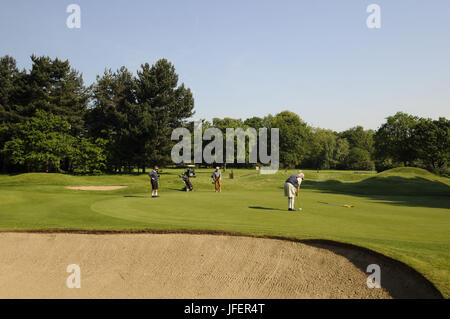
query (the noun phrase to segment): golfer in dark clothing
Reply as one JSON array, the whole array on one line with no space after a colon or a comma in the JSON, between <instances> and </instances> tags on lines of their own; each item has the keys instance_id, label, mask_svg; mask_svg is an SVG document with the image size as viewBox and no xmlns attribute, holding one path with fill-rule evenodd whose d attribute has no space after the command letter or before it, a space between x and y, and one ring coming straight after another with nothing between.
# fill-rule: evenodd
<instances>
[{"instance_id":1,"label":"golfer in dark clothing","mask_svg":"<svg viewBox=\"0 0 450 319\"><path fill-rule=\"evenodd\" d=\"M299 174L295 174L290 176L286 181L284 185L284 195L288 197L289 211L297 211L294 207L294 196L298 196L299 192L300 184L301 184L303 179L304 179L304 175L301 171Z\"/></svg>"},{"instance_id":2,"label":"golfer in dark clothing","mask_svg":"<svg viewBox=\"0 0 450 319\"><path fill-rule=\"evenodd\" d=\"M158 172L158 168L159 167L155 166L152 172L149 173L150 180L152 187L152 197L159 197L158 194L158 177L159 179Z\"/></svg>"}]
</instances>

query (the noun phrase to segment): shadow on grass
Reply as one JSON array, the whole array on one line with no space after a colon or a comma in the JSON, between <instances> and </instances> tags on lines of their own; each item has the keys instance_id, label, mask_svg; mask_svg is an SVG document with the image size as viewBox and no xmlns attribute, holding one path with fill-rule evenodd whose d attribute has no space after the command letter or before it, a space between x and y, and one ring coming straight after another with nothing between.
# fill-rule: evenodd
<instances>
[{"instance_id":1,"label":"shadow on grass","mask_svg":"<svg viewBox=\"0 0 450 319\"><path fill-rule=\"evenodd\" d=\"M249 208L254 209L262 210L271 211L283 211L283 212L287 210L285 210L274 208L265 207L257 206L249 206Z\"/></svg>"},{"instance_id":2,"label":"shadow on grass","mask_svg":"<svg viewBox=\"0 0 450 319\"><path fill-rule=\"evenodd\" d=\"M150 196L138 195L126 195L122 197L131 198L148 198L151 196L149 195Z\"/></svg>"},{"instance_id":3,"label":"shadow on grass","mask_svg":"<svg viewBox=\"0 0 450 319\"><path fill-rule=\"evenodd\" d=\"M301 187L305 189L317 190L324 193L343 194L364 197L377 200L381 203L395 205L418 207L443 208L450 209L450 186L439 181L432 181L421 177L409 178L393 176L387 177L372 177L359 182L343 182L335 180L321 181L311 181L305 180Z\"/></svg>"},{"instance_id":4,"label":"shadow on grass","mask_svg":"<svg viewBox=\"0 0 450 319\"><path fill-rule=\"evenodd\" d=\"M186 192L186 191L182 189L172 188L168 188L168 190L177 191L182 192Z\"/></svg>"}]
</instances>

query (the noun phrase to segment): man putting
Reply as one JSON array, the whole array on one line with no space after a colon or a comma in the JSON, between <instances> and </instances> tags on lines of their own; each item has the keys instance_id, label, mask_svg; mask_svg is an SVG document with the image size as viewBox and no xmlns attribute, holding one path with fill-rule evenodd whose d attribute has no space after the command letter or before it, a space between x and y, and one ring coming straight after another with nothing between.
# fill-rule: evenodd
<instances>
[{"instance_id":1,"label":"man putting","mask_svg":"<svg viewBox=\"0 0 450 319\"><path fill-rule=\"evenodd\" d=\"M291 211L297 211L294 207L294 196L298 196L301 182L304 178L304 175L301 171L299 174L295 174L290 176L286 181L284 185L284 195L288 197L288 203L289 207L288 210Z\"/></svg>"},{"instance_id":2,"label":"man putting","mask_svg":"<svg viewBox=\"0 0 450 319\"><path fill-rule=\"evenodd\" d=\"M158 195L158 177L159 179L158 172L158 168L156 165L153 170L149 174L150 180L152 187L152 198L156 197L160 197Z\"/></svg>"},{"instance_id":3,"label":"man putting","mask_svg":"<svg viewBox=\"0 0 450 319\"><path fill-rule=\"evenodd\" d=\"M211 176L215 185L215 192L221 192L221 172L219 167L216 167L216 169Z\"/></svg>"}]
</instances>

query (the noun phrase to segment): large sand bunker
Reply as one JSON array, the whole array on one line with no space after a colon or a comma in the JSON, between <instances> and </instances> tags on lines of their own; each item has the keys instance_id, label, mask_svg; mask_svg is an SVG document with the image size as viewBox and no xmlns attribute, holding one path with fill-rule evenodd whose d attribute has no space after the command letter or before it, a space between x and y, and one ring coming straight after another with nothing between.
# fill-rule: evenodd
<instances>
[{"instance_id":1,"label":"large sand bunker","mask_svg":"<svg viewBox=\"0 0 450 319\"><path fill-rule=\"evenodd\" d=\"M66 188L74 190L79 190L98 191L105 191L121 189L128 187L129 186L67 186Z\"/></svg>"},{"instance_id":2,"label":"large sand bunker","mask_svg":"<svg viewBox=\"0 0 450 319\"><path fill-rule=\"evenodd\" d=\"M401 297L430 298L439 297L439 293L421 276L403 266L385 258L349 247L336 247L325 244L307 244L282 240L216 235L172 234L110 234L106 235L51 233L47 234L27 233L0 233L0 298L382 298ZM368 289L366 283L367 275L362 269L373 263L380 264L382 289ZM66 271L68 264L78 264L81 270L81 288L67 288L66 281L69 275Z\"/></svg>"}]
</instances>

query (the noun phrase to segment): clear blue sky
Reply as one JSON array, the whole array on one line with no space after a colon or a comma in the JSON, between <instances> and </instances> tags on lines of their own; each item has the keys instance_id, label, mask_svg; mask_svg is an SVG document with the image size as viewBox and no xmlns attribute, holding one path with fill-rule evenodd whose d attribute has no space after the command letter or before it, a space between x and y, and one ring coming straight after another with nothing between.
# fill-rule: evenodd
<instances>
[{"instance_id":1,"label":"clear blue sky","mask_svg":"<svg viewBox=\"0 0 450 319\"><path fill-rule=\"evenodd\" d=\"M273 114L286 109L296 112L309 124L320 127L341 130L360 124L367 128L377 128L386 117L400 110L417 115L434 118L441 116L450 117L450 0L444 0L344 0L275 1L257 0L154 1L46 0L37 1L2 0L0 10L0 55L8 54L15 57L20 67L30 68L30 54L69 59L73 67L82 72L86 84L92 84L97 74L103 73L105 67L115 69L123 65L135 72L143 62L153 63L164 56L174 63L181 80L194 91L196 118L230 117L243 118ZM372 3L381 5L382 29L368 29L366 25L366 7ZM81 29L67 29L66 24L66 8L71 2L81 5Z\"/></svg>"}]
</instances>

